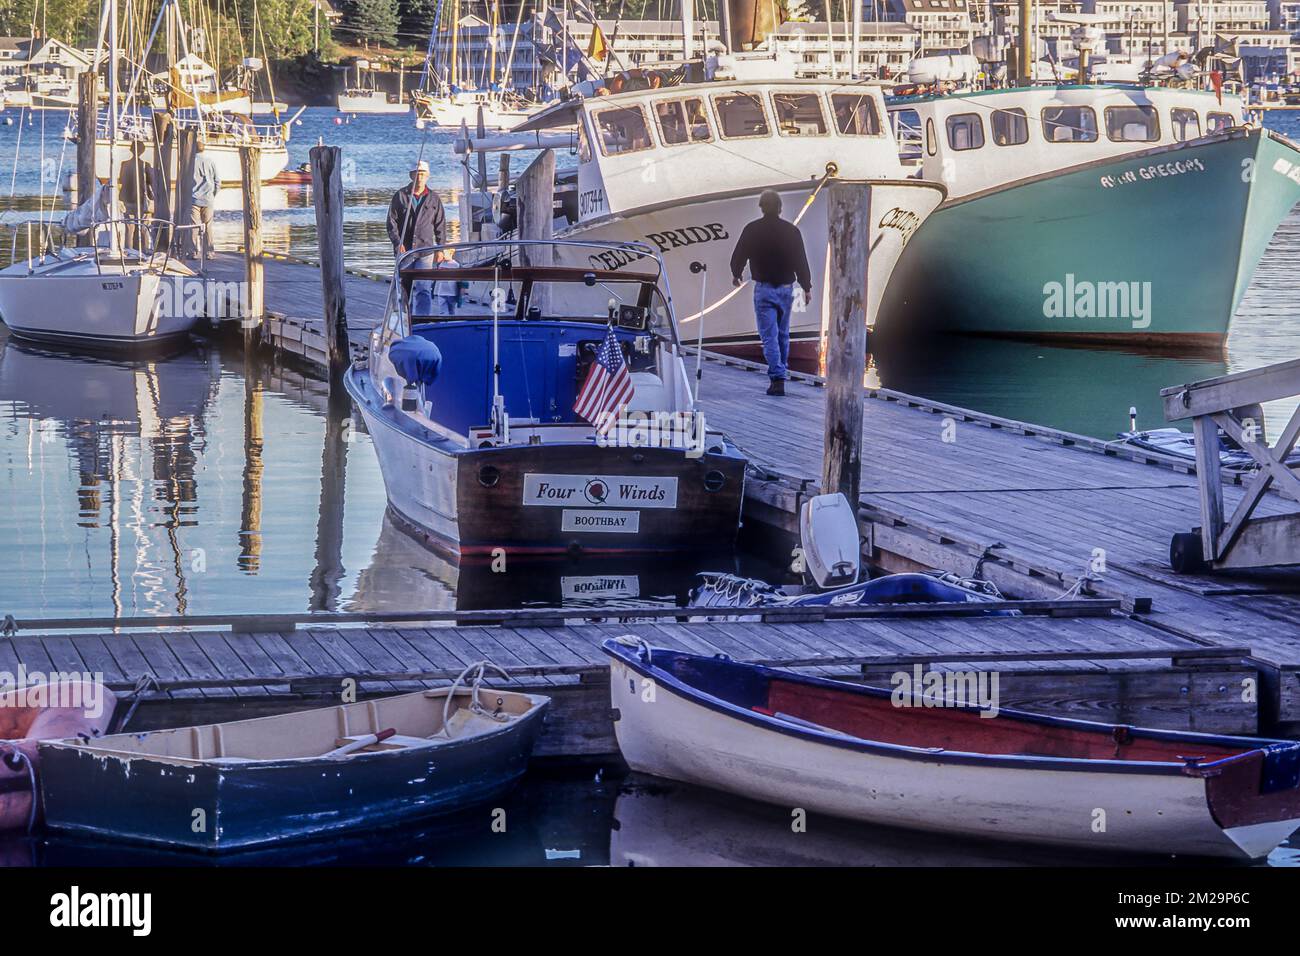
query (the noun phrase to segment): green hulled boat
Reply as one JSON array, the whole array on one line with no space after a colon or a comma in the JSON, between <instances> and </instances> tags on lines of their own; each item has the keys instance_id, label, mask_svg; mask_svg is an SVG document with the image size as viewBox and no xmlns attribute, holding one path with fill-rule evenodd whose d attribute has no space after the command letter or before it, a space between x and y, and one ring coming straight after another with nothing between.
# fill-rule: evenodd
<instances>
[{"instance_id":1,"label":"green hulled boat","mask_svg":"<svg viewBox=\"0 0 1300 956\"><path fill-rule=\"evenodd\" d=\"M1226 336L1232 316L1275 229L1300 198L1300 147L1278 134L1244 122L1240 101L1194 90L1124 86L1051 86L897 100L889 105L897 127L912 131L909 158L921 177L945 183L950 198L923 224L905 250L887 289L876 326L881 333L938 329L992 335L1169 346L1219 346Z\"/></svg>"}]
</instances>

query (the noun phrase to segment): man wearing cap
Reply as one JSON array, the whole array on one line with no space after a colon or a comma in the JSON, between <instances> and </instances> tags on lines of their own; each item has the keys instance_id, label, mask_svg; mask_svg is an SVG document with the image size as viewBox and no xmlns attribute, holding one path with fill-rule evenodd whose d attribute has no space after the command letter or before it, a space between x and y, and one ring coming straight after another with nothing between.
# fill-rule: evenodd
<instances>
[{"instance_id":1,"label":"man wearing cap","mask_svg":"<svg viewBox=\"0 0 1300 956\"><path fill-rule=\"evenodd\" d=\"M428 188L429 164L421 159L410 172L411 184L401 188L393 195L387 221L387 230L396 257L400 257L410 250L443 245L446 228L445 213L440 199ZM412 315L431 315L433 308L432 283L421 280L415 288L415 299L409 301ZM434 268L434 258L432 253L409 264L409 268ZM410 297L412 290L412 280L403 277L402 283L403 295Z\"/></svg>"},{"instance_id":2,"label":"man wearing cap","mask_svg":"<svg viewBox=\"0 0 1300 956\"><path fill-rule=\"evenodd\" d=\"M791 313L793 306L793 285L796 280L803 290L805 302L809 301L811 290L810 270L801 233L796 225L781 218L782 203L779 194L772 190L762 192L759 201L762 217L748 223L742 232L730 260L734 286L743 284L742 274L747 262L754 285L754 305L757 330L760 337L770 380L768 395L783 396L788 370Z\"/></svg>"}]
</instances>

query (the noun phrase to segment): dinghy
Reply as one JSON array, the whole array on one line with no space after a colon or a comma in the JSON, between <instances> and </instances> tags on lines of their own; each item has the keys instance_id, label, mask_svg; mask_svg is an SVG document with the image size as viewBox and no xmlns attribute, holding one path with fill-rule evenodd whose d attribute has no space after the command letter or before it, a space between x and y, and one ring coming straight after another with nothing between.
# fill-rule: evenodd
<instances>
[{"instance_id":1,"label":"dinghy","mask_svg":"<svg viewBox=\"0 0 1300 956\"><path fill-rule=\"evenodd\" d=\"M730 573L708 572L700 574L701 584L690 593L690 606L753 608L811 606L850 607L877 605L949 603L987 603L1004 601L1003 596L991 582L960 577L949 572L935 571L892 574L826 591L789 592L759 579L745 578ZM990 614L1019 614L1013 611L989 611Z\"/></svg>"},{"instance_id":2,"label":"dinghy","mask_svg":"<svg viewBox=\"0 0 1300 956\"><path fill-rule=\"evenodd\" d=\"M1267 855L1300 826L1300 742L1173 732L1001 711L989 718L973 707L896 705L891 691L648 646L630 637L603 643L611 662L611 691L618 745L632 770L725 791L766 802L866 822L943 833L1091 850L1253 860Z\"/></svg>"},{"instance_id":3,"label":"dinghy","mask_svg":"<svg viewBox=\"0 0 1300 956\"><path fill-rule=\"evenodd\" d=\"M143 733L41 743L40 754L47 827L88 836L141 841L157 845L217 852L378 825L465 808L503 794L524 774L548 698L482 687L480 673L467 688L459 678L452 687L264 718Z\"/></svg>"},{"instance_id":4,"label":"dinghy","mask_svg":"<svg viewBox=\"0 0 1300 956\"><path fill-rule=\"evenodd\" d=\"M38 740L79 736L90 738L102 734L111 722L116 704L115 696L106 689L78 681L58 681L38 686L30 685L0 692L0 832L26 827L30 829L37 821L39 806L34 797L39 781Z\"/></svg>"}]
</instances>

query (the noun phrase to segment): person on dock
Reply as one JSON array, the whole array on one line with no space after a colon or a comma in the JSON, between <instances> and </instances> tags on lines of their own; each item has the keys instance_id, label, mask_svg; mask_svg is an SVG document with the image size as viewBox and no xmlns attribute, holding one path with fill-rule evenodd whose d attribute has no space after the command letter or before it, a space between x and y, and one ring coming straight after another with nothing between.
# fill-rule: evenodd
<instances>
[{"instance_id":1,"label":"person on dock","mask_svg":"<svg viewBox=\"0 0 1300 956\"><path fill-rule=\"evenodd\" d=\"M788 370L791 312L793 308L793 287L796 280L803 291L803 302L808 302L812 291L810 269L802 236L796 225L781 218L782 202L778 192L767 190L760 195L759 204L762 216L745 226L732 254L730 262L734 285L738 287L743 283L742 274L747 263L754 283L754 306L757 330L760 337L770 380L767 395L783 396Z\"/></svg>"},{"instance_id":2,"label":"person on dock","mask_svg":"<svg viewBox=\"0 0 1300 956\"><path fill-rule=\"evenodd\" d=\"M410 173L411 183L401 188L392 197L387 222L388 235L394 248L395 258L399 258L409 250L428 248L443 245L446 228L445 214L441 200L428 188L429 164L420 159ZM433 310L432 283L422 281L416 285L414 301L410 297L413 291L412 280L404 276L402 280L402 290L414 315L431 315ZM436 265L432 253L409 264L409 268L431 269Z\"/></svg>"},{"instance_id":3,"label":"person on dock","mask_svg":"<svg viewBox=\"0 0 1300 956\"><path fill-rule=\"evenodd\" d=\"M154 199L154 168L143 159L143 143L134 140L131 149L131 158L123 164L119 173L118 195L128 221L124 230L123 240L127 248L148 252L147 246L151 246L152 232L148 225L141 221L148 219L152 214Z\"/></svg>"},{"instance_id":4,"label":"person on dock","mask_svg":"<svg viewBox=\"0 0 1300 956\"><path fill-rule=\"evenodd\" d=\"M191 203L191 222L197 228L192 231L192 249L195 257L204 265L213 252L211 231L216 198L221 188L220 174L215 162L206 152L203 138L199 136L196 143Z\"/></svg>"}]
</instances>

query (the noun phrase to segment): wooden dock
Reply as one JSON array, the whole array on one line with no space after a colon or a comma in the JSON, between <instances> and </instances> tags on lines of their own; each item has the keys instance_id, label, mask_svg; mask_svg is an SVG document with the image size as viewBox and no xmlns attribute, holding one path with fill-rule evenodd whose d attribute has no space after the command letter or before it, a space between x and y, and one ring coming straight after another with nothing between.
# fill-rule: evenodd
<instances>
[{"instance_id":1,"label":"wooden dock","mask_svg":"<svg viewBox=\"0 0 1300 956\"><path fill-rule=\"evenodd\" d=\"M324 620L218 630L186 630L36 635L43 622L20 622L18 636L0 642L0 668L100 670L115 687L128 688L144 673L156 677L163 691L149 695L136 720L148 725L230 716L232 704L250 714L306 704L350 677L368 694L445 681L471 661L490 658L512 670L519 682L557 696L557 707L539 753L577 755L612 751L601 639L628 633L668 646L878 680L912 662L943 668L992 668L1004 673L1003 706L1203 731L1300 732L1300 571L1176 577L1166 562L1170 536L1199 524L1196 478L1187 462L1037 425L1005 419L876 388L866 402L860 512L872 562L886 569L942 568L991 580L1010 598L1034 602L1020 618L906 616L686 624L669 618L587 621L574 611L535 624L502 611L468 624L466 616L402 625ZM793 532L799 505L819 481L825 388L815 376L795 375L785 399L765 396L766 378L755 363L709 355L701 398L708 418L747 451L755 467L747 486L746 524L770 532ZM319 367L325 363L319 272L309 264L276 257L266 263L265 345ZM359 355L388 295L386 280L352 273L346 285L351 346ZM224 282L242 278L242 258L220 254L208 274ZM1294 510L1286 499L1269 492L1259 514ZM1230 483L1223 492L1229 510L1242 492ZM1096 602L1082 610L1075 598Z\"/></svg>"}]
</instances>

